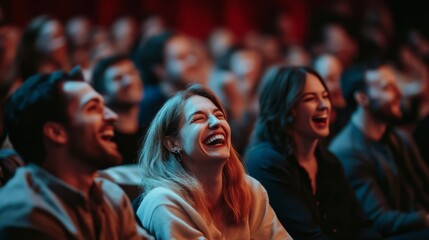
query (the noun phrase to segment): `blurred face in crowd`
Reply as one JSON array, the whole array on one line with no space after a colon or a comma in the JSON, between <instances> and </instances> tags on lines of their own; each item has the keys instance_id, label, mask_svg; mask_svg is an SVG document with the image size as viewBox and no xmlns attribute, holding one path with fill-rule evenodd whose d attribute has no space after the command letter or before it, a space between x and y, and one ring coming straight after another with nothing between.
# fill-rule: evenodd
<instances>
[{"instance_id":1,"label":"blurred face in crowd","mask_svg":"<svg viewBox=\"0 0 429 240\"><path fill-rule=\"evenodd\" d=\"M66 126L68 150L70 155L78 159L91 170L95 170L102 169L120 164L122 160L121 154L118 152L117 145L111 140L114 136L114 125L117 120L117 115L111 110L104 105L103 97L98 94L87 82L67 82L62 85L62 89L68 100L68 110L69 122Z\"/></svg>"},{"instance_id":2,"label":"blurred face in crowd","mask_svg":"<svg viewBox=\"0 0 429 240\"><path fill-rule=\"evenodd\" d=\"M298 45L292 45L294 46L290 46L286 54L286 61L287 65L294 66L308 66L310 62L310 57L307 51L302 47Z\"/></svg>"},{"instance_id":3,"label":"blurred face in crowd","mask_svg":"<svg viewBox=\"0 0 429 240\"><path fill-rule=\"evenodd\" d=\"M78 46L87 46L89 43L91 31L91 24L89 20L83 17L77 17L72 19L67 23L66 30L67 34L73 45Z\"/></svg>"},{"instance_id":4,"label":"blurred face in crowd","mask_svg":"<svg viewBox=\"0 0 429 240\"><path fill-rule=\"evenodd\" d=\"M244 50L236 53L232 56L231 61L231 71L238 77L239 81L239 86L242 91L246 92L254 87L258 82L261 74L262 68L262 59L258 52L251 50Z\"/></svg>"},{"instance_id":5,"label":"blurred face in crowd","mask_svg":"<svg viewBox=\"0 0 429 240\"><path fill-rule=\"evenodd\" d=\"M66 42L62 26L59 22L55 20L51 20L46 23L41 30L37 38L36 42L36 46L39 52L45 55L50 57L54 62L61 64L65 64L68 60Z\"/></svg>"},{"instance_id":6,"label":"blurred face in crowd","mask_svg":"<svg viewBox=\"0 0 429 240\"><path fill-rule=\"evenodd\" d=\"M280 42L273 36L266 36L261 38L258 48L262 55L265 63L268 65L272 65L282 63L283 59L282 52L282 48Z\"/></svg>"},{"instance_id":7,"label":"blurred face in crowd","mask_svg":"<svg viewBox=\"0 0 429 240\"><path fill-rule=\"evenodd\" d=\"M132 49L136 39L137 35L137 27L135 21L131 18L126 17L118 20L115 22L112 30L112 34L114 37L116 52L120 54L129 54Z\"/></svg>"},{"instance_id":8,"label":"blurred face in crowd","mask_svg":"<svg viewBox=\"0 0 429 240\"><path fill-rule=\"evenodd\" d=\"M131 60L123 60L109 67L106 71L104 77L104 84L106 85L105 100L110 104L129 105L133 105L138 104L141 100L143 96L143 86L142 81L136 68L134 64Z\"/></svg>"},{"instance_id":9,"label":"blurred face in crowd","mask_svg":"<svg viewBox=\"0 0 429 240\"><path fill-rule=\"evenodd\" d=\"M342 65L336 57L328 55L320 56L316 61L315 66L315 70L319 73L325 82L330 94L332 105L337 108L342 108L346 105L340 86L340 79L342 71Z\"/></svg>"},{"instance_id":10,"label":"blurred face in crowd","mask_svg":"<svg viewBox=\"0 0 429 240\"><path fill-rule=\"evenodd\" d=\"M216 58L220 57L228 51L233 45L235 41L235 38L233 34L230 30L221 28L213 31L210 37L209 44L210 51L212 55Z\"/></svg>"},{"instance_id":11,"label":"blurred face in crowd","mask_svg":"<svg viewBox=\"0 0 429 240\"><path fill-rule=\"evenodd\" d=\"M386 66L382 66L376 70L366 72L366 80L367 88L366 93L369 100L369 104L368 108L372 115L382 121L388 122L399 118L402 116L401 105L401 94L398 88L395 75L392 69Z\"/></svg>"},{"instance_id":12,"label":"blurred face in crowd","mask_svg":"<svg viewBox=\"0 0 429 240\"><path fill-rule=\"evenodd\" d=\"M4 26L0 26L0 50L1 54L0 61L0 69L5 68L9 68L13 62L14 58L15 58L16 52L18 46L19 40L21 34L19 29L13 26L9 26L8 25Z\"/></svg>"},{"instance_id":13,"label":"blurred face in crowd","mask_svg":"<svg viewBox=\"0 0 429 240\"><path fill-rule=\"evenodd\" d=\"M230 154L231 140L230 141L231 133L230 127L226 120L223 112L209 99L201 96L195 95L186 100L184 104L182 118L180 123L178 139L178 144L183 150L183 160L184 164L191 168L198 165L214 163L216 164L223 163L229 158Z\"/></svg>"},{"instance_id":14,"label":"blurred face in crowd","mask_svg":"<svg viewBox=\"0 0 429 240\"><path fill-rule=\"evenodd\" d=\"M356 44L344 28L338 25L332 24L327 26L324 30L324 36L325 40L324 45L326 51L334 55L339 59L342 64L346 66L352 63L352 62L355 57L357 52L357 48Z\"/></svg>"},{"instance_id":15,"label":"blurred face in crowd","mask_svg":"<svg viewBox=\"0 0 429 240\"><path fill-rule=\"evenodd\" d=\"M165 24L162 18L158 16L155 15L145 20L142 25L142 30L143 34L146 39L152 36L156 36L156 35L160 34L165 31Z\"/></svg>"},{"instance_id":16,"label":"blurred face in crowd","mask_svg":"<svg viewBox=\"0 0 429 240\"><path fill-rule=\"evenodd\" d=\"M168 80L173 81L193 82L198 80L199 70L198 60L192 45L192 41L188 37L182 36L173 37L167 44L165 51L165 69Z\"/></svg>"},{"instance_id":17,"label":"blurred face in crowd","mask_svg":"<svg viewBox=\"0 0 429 240\"><path fill-rule=\"evenodd\" d=\"M298 100L292 111L293 117L293 135L297 135L305 138L316 139L323 137L327 137L329 134L329 118L331 107L331 103L329 98L329 94L319 79L315 75L307 73L304 87L298 98Z\"/></svg>"}]
</instances>

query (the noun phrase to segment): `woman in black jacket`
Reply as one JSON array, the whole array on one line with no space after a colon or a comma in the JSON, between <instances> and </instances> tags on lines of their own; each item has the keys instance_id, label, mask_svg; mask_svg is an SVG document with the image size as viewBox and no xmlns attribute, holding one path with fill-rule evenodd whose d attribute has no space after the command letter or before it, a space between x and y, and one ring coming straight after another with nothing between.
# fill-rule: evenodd
<instances>
[{"instance_id":1,"label":"woman in black jacket","mask_svg":"<svg viewBox=\"0 0 429 240\"><path fill-rule=\"evenodd\" d=\"M364 219L363 213L345 179L342 168L337 159L323 147L318 145L319 139L329 136L329 119L331 108L331 104L328 91L320 76L313 69L302 67L282 67L272 70L266 77L260 97L260 111L252 142L246 154L246 164L249 174L261 182L268 192L271 204L282 224L288 227L288 231L294 239L380 239L379 235L372 229L369 222Z\"/></svg>"}]
</instances>

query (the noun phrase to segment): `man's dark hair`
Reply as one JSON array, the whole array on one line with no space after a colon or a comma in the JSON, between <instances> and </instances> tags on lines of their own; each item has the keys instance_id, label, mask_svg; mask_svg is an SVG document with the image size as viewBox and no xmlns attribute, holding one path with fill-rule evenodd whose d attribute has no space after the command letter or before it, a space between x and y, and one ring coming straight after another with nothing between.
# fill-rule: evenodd
<instances>
[{"instance_id":1,"label":"man's dark hair","mask_svg":"<svg viewBox=\"0 0 429 240\"><path fill-rule=\"evenodd\" d=\"M97 63L94 69L92 76L92 84L95 90L101 94L105 94L107 90L107 87L105 81L105 73L108 68L120 62L125 61L132 61L130 58L124 55L115 55L113 56L107 57L102 59L98 62Z\"/></svg>"},{"instance_id":2,"label":"man's dark hair","mask_svg":"<svg viewBox=\"0 0 429 240\"><path fill-rule=\"evenodd\" d=\"M366 78L366 74L368 71L375 70L386 64L385 61L378 60L374 60L368 62L364 64L359 64L351 67L343 72L340 79L340 84L343 96L346 101L347 108L353 110L357 107L357 103L354 97L354 94L361 91L365 93L367 89Z\"/></svg>"},{"instance_id":3,"label":"man's dark hair","mask_svg":"<svg viewBox=\"0 0 429 240\"><path fill-rule=\"evenodd\" d=\"M67 81L84 81L80 70L77 66L69 73L58 71L48 74L37 74L31 77L24 82L7 101L5 111L5 122L6 130L11 142L15 149L25 162L32 162L40 165L46 156L46 150L43 141L43 127L46 122L51 121L65 124L69 123L67 109L68 102L61 88L62 84Z\"/></svg>"},{"instance_id":4,"label":"man's dark hair","mask_svg":"<svg viewBox=\"0 0 429 240\"><path fill-rule=\"evenodd\" d=\"M138 51L136 59L136 65L139 70L142 77L143 81L146 86L157 85L160 81L159 77L155 74L154 70L157 65L164 65L164 51L166 43L174 36L174 32L166 32L158 35L153 36L146 40L146 41Z\"/></svg>"}]
</instances>

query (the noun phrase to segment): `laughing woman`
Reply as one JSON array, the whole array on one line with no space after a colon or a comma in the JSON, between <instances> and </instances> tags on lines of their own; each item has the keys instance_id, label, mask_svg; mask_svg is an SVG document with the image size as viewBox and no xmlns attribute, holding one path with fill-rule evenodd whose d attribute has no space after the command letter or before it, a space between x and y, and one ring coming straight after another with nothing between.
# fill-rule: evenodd
<instances>
[{"instance_id":1,"label":"laughing woman","mask_svg":"<svg viewBox=\"0 0 429 240\"><path fill-rule=\"evenodd\" d=\"M245 174L244 168L231 144L231 130L226 120L225 113L217 98L207 89L198 85L193 85L184 91L178 93L168 100L156 116L148 130L141 152L140 159L143 175L143 187L144 191L141 202L137 210L137 215L143 226L158 239L291 239L278 220L269 203L266 191L261 184Z\"/></svg>"},{"instance_id":2,"label":"laughing woman","mask_svg":"<svg viewBox=\"0 0 429 240\"><path fill-rule=\"evenodd\" d=\"M261 182L267 190L271 204L281 223L286 226L292 237L296 239L378 239L378 235L368 226L354 197L347 184L340 165L337 159L322 147L318 146L319 139L329 135L329 117L331 109L331 104L328 91L321 78L314 70L302 67L281 67L273 70L268 74L264 82L259 101L260 109L253 140L246 154L246 164L249 174Z\"/></svg>"}]
</instances>

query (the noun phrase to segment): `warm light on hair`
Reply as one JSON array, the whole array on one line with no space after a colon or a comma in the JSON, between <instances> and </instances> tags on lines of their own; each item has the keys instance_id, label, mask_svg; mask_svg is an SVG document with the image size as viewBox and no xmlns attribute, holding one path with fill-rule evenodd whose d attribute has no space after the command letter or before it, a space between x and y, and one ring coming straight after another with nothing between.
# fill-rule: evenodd
<instances>
[{"instance_id":1,"label":"warm light on hair","mask_svg":"<svg viewBox=\"0 0 429 240\"><path fill-rule=\"evenodd\" d=\"M208 98L225 114L225 112L219 101L210 90L198 84L194 84L183 91L179 92L169 99L154 118L148 130L139 155L139 160L143 175L142 186L144 190L143 196L156 187L165 187L171 189L186 199L192 202L197 210L210 222L210 214L205 202L203 189L192 173L186 171L171 152L163 145L164 138L168 136L177 136L179 131L179 123L182 116L183 107L186 100L196 95ZM229 223L237 224L243 221L249 214L252 199L250 189L246 181L246 176L244 168L235 150L231 147L231 154L223 169L222 199L224 206L224 215Z\"/></svg>"}]
</instances>

